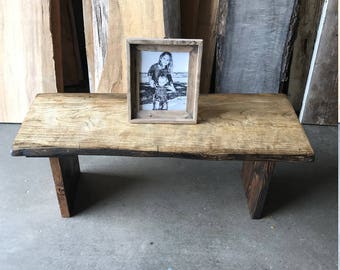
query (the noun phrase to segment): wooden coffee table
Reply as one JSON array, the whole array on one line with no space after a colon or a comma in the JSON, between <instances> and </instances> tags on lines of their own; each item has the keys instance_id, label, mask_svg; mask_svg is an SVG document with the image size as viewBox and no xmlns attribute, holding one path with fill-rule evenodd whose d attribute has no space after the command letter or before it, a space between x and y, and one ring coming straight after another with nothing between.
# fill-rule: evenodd
<instances>
[{"instance_id":1,"label":"wooden coffee table","mask_svg":"<svg viewBox=\"0 0 340 270\"><path fill-rule=\"evenodd\" d=\"M198 124L191 125L171 124L132 124L128 122L126 95L122 94L39 94L33 103L13 143L12 156L41 157L49 157L62 217L71 217L73 200L80 173L78 155L103 155L149 157L169 157L214 160L243 160L242 176L251 217L260 218L275 163L279 161L314 161L314 152L296 115L286 96L281 94L219 94L201 95L199 99Z\"/></svg>"}]
</instances>

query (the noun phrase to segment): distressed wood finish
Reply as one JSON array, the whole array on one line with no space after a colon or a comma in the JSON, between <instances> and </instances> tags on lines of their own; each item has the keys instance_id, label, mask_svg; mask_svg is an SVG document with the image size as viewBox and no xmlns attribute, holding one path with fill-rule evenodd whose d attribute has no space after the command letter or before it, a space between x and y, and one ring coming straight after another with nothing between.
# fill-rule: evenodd
<instances>
[{"instance_id":1,"label":"distressed wood finish","mask_svg":"<svg viewBox=\"0 0 340 270\"><path fill-rule=\"evenodd\" d=\"M60 1L56 0L51 0L50 3L51 7L50 8L51 15L50 16L51 32L53 47L53 54L55 70L57 92L62 93L64 92L64 76L63 55L64 49L63 51L62 37L63 33L62 32L62 25L61 20L62 18L61 13L62 13Z\"/></svg>"},{"instance_id":2,"label":"distressed wood finish","mask_svg":"<svg viewBox=\"0 0 340 270\"><path fill-rule=\"evenodd\" d=\"M262 212L266 197L269 185L275 166L275 162L269 161L244 161L242 171L243 182L246 195L248 202L248 206L250 214L253 219L258 219L262 217Z\"/></svg>"},{"instance_id":3,"label":"distressed wood finish","mask_svg":"<svg viewBox=\"0 0 340 270\"><path fill-rule=\"evenodd\" d=\"M298 15L300 7L300 0L295 0L293 5L292 12L288 28L287 35L283 51L281 66L281 71L279 87L278 93L285 93L285 95L288 91L289 76L289 72L291 65L293 51L293 47L296 37L297 33L298 19Z\"/></svg>"},{"instance_id":4,"label":"distressed wood finish","mask_svg":"<svg viewBox=\"0 0 340 270\"><path fill-rule=\"evenodd\" d=\"M225 48L225 37L227 29L228 4L229 0L219 0L219 5L218 9L217 22L216 30L217 30L216 36L216 40L215 65L215 72L216 72L215 76L220 76L217 74L222 74L223 64L225 60L224 58L225 54L224 50ZM215 88L216 93L221 88L216 78L215 79L215 84L217 88L216 90Z\"/></svg>"},{"instance_id":5,"label":"distressed wood finish","mask_svg":"<svg viewBox=\"0 0 340 270\"><path fill-rule=\"evenodd\" d=\"M62 46L63 86L73 86L80 85L84 78L81 63L80 48L79 46L77 33L76 24L74 13L74 9L72 1L60 1L61 14L62 14L61 18Z\"/></svg>"},{"instance_id":6,"label":"distressed wood finish","mask_svg":"<svg viewBox=\"0 0 340 270\"><path fill-rule=\"evenodd\" d=\"M296 39L293 45L293 51L291 65L289 75L288 97L293 106L296 111L300 111L307 79L308 73L313 52L314 45L317 32L318 24L319 23L323 0L300 0L300 6L298 14L298 25Z\"/></svg>"},{"instance_id":7,"label":"distressed wood finish","mask_svg":"<svg viewBox=\"0 0 340 270\"><path fill-rule=\"evenodd\" d=\"M310 124L329 125L336 125L338 121L338 67L337 63L338 59L338 44L337 40L338 32L338 0L329 0L325 14L323 27L321 27L320 40L316 53L314 62L312 62L307 81L306 91L300 117L302 123Z\"/></svg>"},{"instance_id":8,"label":"distressed wood finish","mask_svg":"<svg viewBox=\"0 0 340 270\"><path fill-rule=\"evenodd\" d=\"M184 0L180 1L181 24L181 34L183 38L195 38L197 31L199 11L200 4L201 0L188 0L182 1Z\"/></svg>"},{"instance_id":9,"label":"distressed wood finish","mask_svg":"<svg viewBox=\"0 0 340 270\"><path fill-rule=\"evenodd\" d=\"M13 144L12 155L17 155L50 157L51 167L54 179L61 213L63 217L71 217L73 200L80 171L78 158L78 154L144 156L162 156L220 160L227 159L245 160L242 173L251 218L260 218L268 189L275 162L280 160L299 161L311 161L314 157L314 153L304 132L286 96L278 94L246 95L234 94L223 95L219 94L201 96L199 102L199 123L195 125L142 124L136 125L128 123L127 103L126 96L121 94L42 94L37 96Z\"/></svg>"},{"instance_id":10,"label":"distressed wood finish","mask_svg":"<svg viewBox=\"0 0 340 270\"><path fill-rule=\"evenodd\" d=\"M126 38L136 37L153 38L158 38L171 37L175 38L180 36L180 23L179 0L138 0L131 2L123 0L92 0L90 4L88 0L83 2L85 16L84 17L85 23L84 23L87 51L91 92L96 93L127 92L127 85L126 48L125 44Z\"/></svg>"},{"instance_id":11,"label":"distressed wood finish","mask_svg":"<svg viewBox=\"0 0 340 270\"><path fill-rule=\"evenodd\" d=\"M94 40L93 25L92 6L92 2L89 0L85 1L82 1L83 9L84 27L85 45L86 51L86 55L88 70L89 86L91 91L94 91L95 87L95 68L96 64L94 54L95 47Z\"/></svg>"},{"instance_id":12,"label":"distressed wood finish","mask_svg":"<svg viewBox=\"0 0 340 270\"><path fill-rule=\"evenodd\" d=\"M72 209L75 195L79 176L80 172L79 165L79 161L77 156L67 156L63 157L50 157L50 163L52 172L55 185L57 196L62 217L69 217L73 214Z\"/></svg>"},{"instance_id":13,"label":"distressed wood finish","mask_svg":"<svg viewBox=\"0 0 340 270\"><path fill-rule=\"evenodd\" d=\"M181 17L180 8L181 8L180 4L181 0L163 0L163 16L164 30L165 36L163 37L170 38L180 38L181 36Z\"/></svg>"},{"instance_id":14,"label":"distressed wood finish","mask_svg":"<svg viewBox=\"0 0 340 270\"><path fill-rule=\"evenodd\" d=\"M125 94L39 94L35 100L13 144L12 155L39 156L74 155L83 154L108 155L161 156L169 156L217 160L230 159L253 160L278 160L309 161L313 159L314 153L289 101L285 95L275 94L247 95L237 94L221 94L201 95L199 99L198 125L143 124L137 125L128 123L127 102Z\"/></svg>"},{"instance_id":15,"label":"distressed wood finish","mask_svg":"<svg viewBox=\"0 0 340 270\"><path fill-rule=\"evenodd\" d=\"M283 64L285 60L284 53L289 42L286 42L289 32L289 28L296 1L288 0L275 1L267 0L242 1L234 0L220 0L220 11L221 17L218 21L218 32L216 58L216 92L222 93L278 93L282 76L286 71L281 74L281 69L285 70L287 65ZM289 53L287 55L289 59Z\"/></svg>"},{"instance_id":16,"label":"distressed wood finish","mask_svg":"<svg viewBox=\"0 0 340 270\"><path fill-rule=\"evenodd\" d=\"M202 58L202 70L201 74L204 74L201 79L200 84L200 93L208 93L212 90L211 85L211 81L215 54L216 42L216 35L217 15L220 0L215 1L205 0L186 0L181 2L181 14L182 38L196 38L203 39L204 48Z\"/></svg>"},{"instance_id":17,"label":"distressed wood finish","mask_svg":"<svg viewBox=\"0 0 340 270\"><path fill-rule=\"evenodd\" d=\"M130 123L180 123L195 124L197 121L197 113L199 90L202 53L202 40L192 39L191 40L185 39L127 39L127 53L128 81L128 115ZM163 111L153 110L140 110L140 80L139 75L141 68L141 61L140 52L142 51L156 51L160 53L166 51L171 52L185 52L189 53L188 74L188 81L186 93L187 103L186 110L180 111L175 111L167 110Z\"/></svg>"}]
</instances>

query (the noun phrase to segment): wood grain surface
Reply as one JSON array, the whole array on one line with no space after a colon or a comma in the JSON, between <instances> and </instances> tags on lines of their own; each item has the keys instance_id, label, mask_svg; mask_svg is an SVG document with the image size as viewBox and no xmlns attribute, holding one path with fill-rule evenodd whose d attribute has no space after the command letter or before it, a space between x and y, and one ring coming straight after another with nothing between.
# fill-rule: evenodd
<instances>
[{"instance_id":1,"label":"wood grain surface","mask_svg":"<svg viewBox=\"0 0 340 270\"><path fill-rule=\"evenodd\" d=\"M51 12L55 1L45 1L39 0L33 1L11 0L2 0L0 3L0 102L0 122L21 122L28 111L30 105L37 93L50 92L57 92L55 64L51 31L53 27L53 22L51 22Z\"/></svg>"},{"instance_id":2,"label":"wood grain surface","mask_svg":"<svg viewBox=\"0 0 340 270\"><path fill-rule=\"evenodd\" d=\"M50 157L50 163L54 181L60 210L62 217L70 217L73 213L73 205L78 181L80 173L79 161L77 156L69 156L65 157Z\"/></svg>"},{"instance_id":3,"label":"wood grain surface","mask_svg":"<svg viewBox=\"0 0 340 270\"><path fill-rule=\"evenodd\" d=\"M62 48L63 82L65 87L69 86L73 86L80 85L84 78L81 63L81 58L80 54L78 38L77 34L76 23L74 8L72 1L60 1L61 14L62 14L61 18L62 42ZM81 12L79 11L76 10L76 12Z\"/></svg>"},{"instance_id":4,"label":"wood grain surface","mask_svg":"<svg viewBox=\"0 0 340 270\"><path fill-rule=\"evenodd\" d=\"M298 121L294 111L285 95L275 94L221 94L201 95L199 99L198 112L198 125L144 124L129 124L128 119L126 95L122 94L39 94L36 99L19 131L12 148L12 155L37 156L79 155L116 155L139 156L168 156L190 158L219 160L228 159L253 160L276 160L309 161L313 160L314 154L303 129Z\"/></svg>"},{"instance_id":5,"label":"wood grain surface","mask_svg":"<svg viewBox=\"0 0 340 270\"><path fill-rule=\"evenodd\" d=\"M229 10L228 4L229 0L219 0L218 12L217 16L216 37L216 42L215 63L215 76L220 76L217 74L222 74L223 67L225 60L225 44L226 38L227 24L228 8ZM219 85L215 77L215 86L217 82L217 87L219 87ZM216 93L216 88L215 91Z\"/></svg>"},{"instance_id":6,"label":"wood grain surface","mask_svg":"<svg viewBox=\"0 0 340 270\"><path fill-rule=\"evenodd\" d=\"M217 30L216 71L216 93L278 93L280 87L281 77L281 70L285 66L283 57L286 47L286 42L293 12L296 0L283 0L279 1L263 0L248 1L228 0L220 0L219 16Z\"/></svg>"},{"instance_id":7,"label":"wood grain surface","mask_svg":"<svg viewBox=\"0 0 340 270\"><path fill-rule=\"evenodd\" d=\"M299 16L298 18L300 7L300 0L294 0L293 3L292 11L288 28L287 34L284 45L283 50L281 65L279 91L277 92L287 94L288 90L289 80L289 73L291 65L293 51L297 33L298 22Z\"/></svg>"},{"instance_id":8,"label":"wood grain surface","mask_svg":"<svg viewBox=\"0 0 340 270\"><path fill-rule=\"evenodd\" d=\"M216 30L219 7L219 0L209 1L211 0L186 0L181 2L181 32L183 38L196 38L203 39L204 47L202 58L202 74L204 74L201 79L200 84L200 93L208 93L212 90L211 83L212 75L216 44Z\"/></svg>"},{"instance_id":9,"label":"wood grain surface","mask_svg":"<svg viewBox=\"0 0 340 270\"><path fill-rule=\"evenodd\" d=\"M322 8L323 0L300 0L300 6L298 16L298 25L296 39L293 46L293 52L289 75L288 97L293 106L296 111L300 111L301 107L306 83L313 51L318 26L320 19L320 15Z\"/></svg>"},{"instance_id":10,"label":"wood grain surface","mask_svg":"<svg viewBox=\"0 0 340 270\"><path fill-rule=\"evenodd\" d=\"M57 92L62 93L64 92L64 75L63 54L64 50L63 49L63 37L62 39L63 34L62 27L63 29L62 22L62 17L61 2L57 0L50 0L50 25L53 48L53 55L55 71L56 82L56 86ZM34 96L32 96L32 102Z\"/></svg>"},{"instance_id":11,"label":"wood grain surface","mask_svg":"<svg viewBox=\"0 0 340 270\"><path fill-rule=\"evenodd\" d=\"M267 161L244 161L242 171L242 175L244 187L248 203L248 206L250 214L253 219L258 219L262 217L262 212L268 191L269 186L272 174L275 166L275 162Z\"/></svg>"},{"instance_id":12,"label":"wood grain surface","mask_svg":"<svg viewBox=\"0 0 340 270\"><path fill-rule=\"evenodd\" d=\"M158 38L171 37L175 38L180 36L180 23L179 0L138 0L131 2L123 0L93 0L91 1L83 1L84 15L84 25L89 71L90 87L91 93L104 93L127 92L126 42L126 38L136 37L147 38Z\"/></svg>"},{"instance_id":13,"label":"wood grain surface","mask_svg":"<svg viewBox=\"0 0 340 270\"><path fill-rule=\"evenodd\" d=\"M325 18L324 23L320 37L320 41L318 49L316 53L315 61L309 72L310 80L310 84L306 85L306 90L304 102L301 112L300 118L302 123L310 124L329 125L336 125L338 122L338 45L338 0L329 0L325 14Z\"/></svg>"},{"instance_id":14,"label":"wood grain surface","mask_svg":"<svg viewBox=\"0 0 340 270\"><path fill-rule=\"evenodd\" d=\"M94 44L93 21L93 15L92 17L93 12L92 1L86 0L88 1L82 1L83 10L84 26L85 45L86 51L86 57L87 61L88 71L89 84L90 90L94 91L95 87L95 75L96 71L95 66L96 66L95 57L95 52L94 52L96 45Z\"/></svg>"}]
</instances>

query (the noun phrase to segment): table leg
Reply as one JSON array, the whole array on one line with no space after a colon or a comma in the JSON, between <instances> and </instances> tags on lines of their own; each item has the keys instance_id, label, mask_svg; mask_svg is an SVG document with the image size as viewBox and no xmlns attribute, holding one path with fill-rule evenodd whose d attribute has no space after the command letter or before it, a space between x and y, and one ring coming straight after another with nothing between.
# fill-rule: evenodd
<instances>
[{"instance_id":1,"label":"table leg","mask_svg":"<svg viewBox=\"0 0 340 270\"><path fill-rule=\"evenodd\" d=\"M268 189L272 174L275 166L275 162L271 161L243 161L242 175L244 186L245 191L248 202L248 206L250 214L253 219L258 219L262 217L262 212Z\"/></svg>"},{"instance_id":2,"label":"table leg","mask_svg":"<svg viewBox=\"0 0 340 270\"><path fill-rule=\"evenodd\" d=\"M50 158L50 163L55 185L57 196L62 217L70 217L72 214L72 207L75 195L77 184L79 177L80 173L78 156L66 156L64 157L54 157Z\"/></svg>"}]
</instances>

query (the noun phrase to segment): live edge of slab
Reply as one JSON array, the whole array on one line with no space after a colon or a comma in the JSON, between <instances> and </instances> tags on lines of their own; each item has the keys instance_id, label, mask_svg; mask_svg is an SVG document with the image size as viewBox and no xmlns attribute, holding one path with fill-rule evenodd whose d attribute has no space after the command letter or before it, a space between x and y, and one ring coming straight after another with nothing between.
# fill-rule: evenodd
<instances>
[{"instance_id":1,"label":"live edge of slab","mask_svg":"<svg viewBox=\"0 0 340 270\"><path fill-rule=\"evenodd\" d=\"M312 161L314 157L314 152L298 119L286 96L279 94L219 94L201 95L199 99L198 118L198 124L191 125L157 124L132 124L128 122L126 94L39 94L34 101L13 143L12 150L12 156L43 157L86 155L110 155L175 157L216 160L263 160Z\"/></svg>"},{"instance_id":2,"label":"live edge of slab","mask_svg":"<svg viewBox=\"0 0 340 270\"><path fill-rule=\"evenodd\" d=\"M242 175L249 211L252 218L256 219L261 217L269 185L276 161L313 161L314 152L296 115L286 96L278 94L217 94L199 96L198 124L191 125L157 124L132 124L128 122L126 95L108 94L40 94L36 98L19 131L12 147L12 155L17 156L23 155L29 157L49 157L61 214L65 218L73 215L73 203L80 173L78 155L112 155L174 157L219 160L238 159L243 161Z\"/></svg>"}]
</instances>

